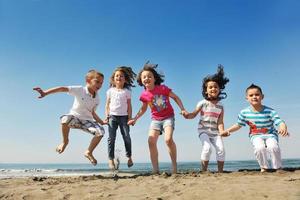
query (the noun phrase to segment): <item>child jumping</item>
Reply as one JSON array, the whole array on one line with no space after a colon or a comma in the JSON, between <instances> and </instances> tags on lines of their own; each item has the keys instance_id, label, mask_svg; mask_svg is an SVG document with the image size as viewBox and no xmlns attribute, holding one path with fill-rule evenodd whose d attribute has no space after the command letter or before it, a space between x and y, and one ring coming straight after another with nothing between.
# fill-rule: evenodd
<instances>
[{"instance_id":1,"label":"child jumping","mask_svg":"<svg viewBox=\"0 0 300 200\"><path fill-rule=\"evenodd\" d=\"M38 87L32 89L35 90L41 95L37 98L42 98L50 94L61 92L67 92L71 95L75 97L74 100L73 106L68 114L61 117L61 122L62 134L63 140L61 144L57 146L56 150L59 154L63 153L65 149L69 142L69 134L70 128L80 129L93 135L93 137L88 148L85 152L84 155L93 165L97 165L97 160L94 158L93 153L94 150L99 143L105 132L103 127L100 126L105 124L98 116L95 111L100 102L99 97L97 93L101 87L104 79L104 75L96 70L90 70L85 77L86 83L86 87L80 86L64 86L51 88L45 91ZM99 123L102 125L97 124Z\"/></svg>"},{"instance_id":2,"label":"child jumping","mask_svg":"<svg viewBox=\"0 0 300 200\"><path fill-rule=\"evenodd\" d=\"M224 124L223 120L224 114L224 110L223 106L220 101L228 96L223 91L227 82L229 82L228 78L224 77L224 73L223 66L219 64L217 73L213 75L208 76L203 79L202 90L202 95L204 98L204 100L199 101L197 105L195 110L191 113L184 114L184 117L188 119L192 119L196 117L199 112L200 114L200 120L198 124L198 129L199 137L202 143L202 147L201 160L202 171L207 171L208 166L210 157L212 151L212 147L214 147L216 151L216 158L218 166L218 172L222 173L223 171L225 156L225 152L222 138L220 134L224 129Z\"/></svg>"},{"instance_id":3,"label":"child jumping","mask_svg":"<svg viewBox=\"0 0 300 200\"><path fill-rule=\"evenodd\" d=\"M110 87L107 92L106 107L106 113L108 124L109 137L108 138L108 147L109 167L113 170L118 169L119 161L115 164L114 160L115 156L115 146L116 132L119 126L123 139L125 145L126 155L128 159L127 164L130 168L133 164L132 158L131 139L129 132L130 131L128 123L132 116L131 93L131 87L134 87L133 82L136 76L130 67L122 66L115 69L110 79Z\"/></svg>"},{"instance_id":4,"label":"child jumping","mask_svg":"<svg viewBox=\"0 0 300 200\"><path fill-rule=\"evenodd\" d=\"M269 167L268 165L267 154L270 153L272 166L275 170L282 168L281 154L279 145L278 140L278 133L284 136L288 136L287 126L283 120L281 120L276 111L262 104L262 101L264 97L262 90L259 86L252 84L246 90L246 98L250 105L250 106L240 111L238 118L237 123L228 129L222 132L222 135L227 136L231 133L238 130L243 126L247 124L250 128L249 136L251 141L254 148L254 153L259 164L262 172L266 172ZM274 128L278 126L278 131Z\"/></svg>"},{"instance_id":5,"label":"child jumping","mask_svg":"<svg viewBox=\"0 0 300 200\"><path fill-rule=\"evenodd\" d=\"M148 142L150 153L151 160L153 168L153 174L159 174L158 156L157 141L159 136L164 132L165 136L164 138L171 158L172 164L172 173L175 174L177 173L177 156L176 145L173 139L173 133L175 125L174 111L170 103L169 96L176 102L180 109L182 114L187 113L180 99L171 89L166 86L161 84L164 80L164 76L158 73L156 70L157 65L150 64L147 62L139 73L137 79L138 84L146 89L141 93L140 100L143 104L134 118L127 123L130 125L134 125L138 119L146 112L148 104L151 110L152 119L149 132Z\"/></svg>"}]
</instances>

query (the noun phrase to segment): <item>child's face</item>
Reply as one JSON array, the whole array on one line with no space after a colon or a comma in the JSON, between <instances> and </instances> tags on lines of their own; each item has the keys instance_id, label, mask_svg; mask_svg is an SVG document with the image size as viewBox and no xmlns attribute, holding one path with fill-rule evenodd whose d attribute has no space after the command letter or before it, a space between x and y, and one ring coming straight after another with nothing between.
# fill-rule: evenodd
<instances>
[{"instance_id":1,"label":"child's face","mask_svg":"<svg viewBox=\"0 0 300 200\"><path fill-rule=\"evenodd\" d=\"M220 90L219 86L216 82L212 81L208 81L210 82L207 82L206 92L209 98L217 98L219 94Z\"/></svg>"},{"instance_id":2,"label":"child's face","mask_svg":"<svg viewBox=\"0 0 300 200\"><path fill-rule=\"evenodd\" d=\"M155 84L155 79L153 73L150 71L144 71L141 73L141 77L142 83L145 87L146 89L150 89L150 90L154 88Z\"/></svg>"},{"instance_id":3,"label":"child's face","mask_svg":"<svg viewBox=\"0 0 300 200\"><path fill-rule=\"evenodd\" d=\"M123 72L121 71L116 71L114 75L114 83L115 85L120 87L124 87L125 81L125 77Z\"/></svg>"},{"instance_id":4,"label":"child's face","mask_svg":"<svg viewBox=\"0 0 300 200\"><path fill-rule=\"evenodd\" d=\"M250 89L248 89L246 95L246 97L247 101L251 104L249 105L256 106L260 106L262 103L262 99L264 98L263 94L258 90L260 89L254 88Z\"/></svg>"},{"instance_id":5,"label":"child's face","mask_svg":"<svg viewBox=\"0 0 300 200\"><path fill-rule=\"evenodd\" d=\"M103 77L101 76L94 76L96 77L91 77L88 81L87 79L87 84L89 91L93 93L98 91L102 86L103 82Z\"/></svg>"}]
</instances>

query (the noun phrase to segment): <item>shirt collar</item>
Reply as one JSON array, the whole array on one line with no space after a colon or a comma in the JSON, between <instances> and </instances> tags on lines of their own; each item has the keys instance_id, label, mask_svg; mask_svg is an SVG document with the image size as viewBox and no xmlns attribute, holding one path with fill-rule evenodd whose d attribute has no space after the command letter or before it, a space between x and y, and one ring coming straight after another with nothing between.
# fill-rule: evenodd
<instances>
[{"instance_id":1,"label":"shirt collar","mask_svg":"<svg viewBox=\"0 0 300 200\"><path fill-rule=\"evenodd\" d=\"M86 94L92 98L93 98L93 95L89 93L91 92L88 91L88 89L86 85L84 88ZM97 91L95 97L96 99L97 96Z\"/></svg>"}]
</instances>

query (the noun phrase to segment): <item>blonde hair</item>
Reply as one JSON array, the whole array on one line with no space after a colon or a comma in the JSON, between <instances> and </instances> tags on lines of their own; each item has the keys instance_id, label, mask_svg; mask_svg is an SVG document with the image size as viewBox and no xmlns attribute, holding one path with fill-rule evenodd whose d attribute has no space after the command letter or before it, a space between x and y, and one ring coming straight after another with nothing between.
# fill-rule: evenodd
<instances>
[{"instance_id":1,"label":"blonde hair","mask_svg":"<svg viewBox=\"0 0 300 200\"><path fill-rule=\"evenodd\" d=\"M89 70L85 77L86 81L91 80L93 78L99 77L99 76L103 78L104 78L104 75L100 72L97 71L93 69L91 70Z\"/></svg>"}]
</instances>

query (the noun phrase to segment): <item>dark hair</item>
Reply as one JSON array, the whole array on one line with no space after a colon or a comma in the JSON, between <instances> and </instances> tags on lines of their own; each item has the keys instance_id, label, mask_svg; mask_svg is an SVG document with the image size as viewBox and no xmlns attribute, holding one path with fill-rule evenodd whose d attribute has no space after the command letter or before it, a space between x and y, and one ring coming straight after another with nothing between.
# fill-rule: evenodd
<instances>
[{"instance_id":1,"label":"dark hair","mask_svg":"<svg viewBox=\"0 0 300 200\"><path fill-rule=\"evenodd\" d=\"M208 100L213 100L209 98L206 92L207 88L207 83L210 81L216 82L218 85L220 89L220 91L217 98L215 99L218 100L225 99L227 96L228 95L224 92L222 91L225 89L225 85L229 82L229 79L226 77L224 77L224 72L223 67L220 63L218 66L217 73L212 75L210 75L206 77L203 79L202 88L202 94L204 98Z\"/></svg>"},{"instance_id":2,"label":"dark hair","mask_svg":"<svg viewBox=\"0 0 300 200\"><path fill-rule=\"evenodd\" d=\"M252 83L246 90L246 94L247 93L249 89L258 89L262 95L263 93L261 87L259 87L259 86Z\"/></svg>"},{"instance_id":3,"label":"dark hair","mask_svg":"<svg viewBox=\"0 0 300 200\"><path fill-rule=\"evenodd\" d=\"M144 66L142 70L139 73L137 77L137 82L140 86L144 86L143 85L141 78L141 75L143 71L148 71L152 72L155 80L154 84L157 85L159 85L164 82L164 75L160 74L155 70L158 66L158 64L151 64L149 63L151 62L147 61Z\"/></svg>"},{"instance_id":4,"label":"dark hair","mask_svg":"<svg viewBox=\"0 0 300 200\"><path fill-rule=\"evenodd\" d=\"M114 84L114 78L115 74L117 71L121 71L124 75L125 79L124 88L130 89L131 87L135 87L134 83L133 85L136 75L133 71L131 67L123 66L119 67L117 67L114 71L111 77L110 78L110 87L116 86Z\"/></svg>"}]
</instances>

